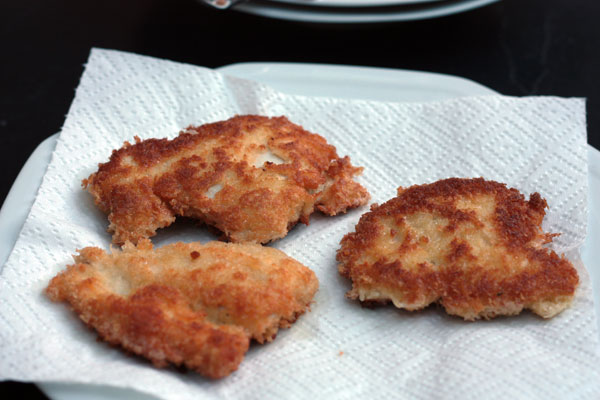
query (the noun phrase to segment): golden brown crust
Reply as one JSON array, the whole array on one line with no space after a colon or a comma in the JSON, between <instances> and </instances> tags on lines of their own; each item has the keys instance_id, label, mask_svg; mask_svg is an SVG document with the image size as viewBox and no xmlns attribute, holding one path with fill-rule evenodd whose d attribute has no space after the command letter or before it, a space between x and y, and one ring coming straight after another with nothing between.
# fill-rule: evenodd
<instances>
[{"instance_id":1,"label":"golden brown crust","mask_svg":"<svg viewBox=\"0 0 600 400\"><path fill-rule=\"evenodd\" d=\"M72 265L52 279L45 293L54 301L66 301L85 323L97 330L103 339L149 359L158 367L171 363L185 366L211 378L221 378L236 370L248 348L251 337L261 343L273 340L280 327L289 327L308 307L318 287L318 282L313 272L276 249L250 244L231 244L215 242L204 245L197 243L175 243L154 250L149 240L143 239L136 247L128 243L123 249L108 253L98 248L90 247L82 249Z\"/></svg>"},{"instance_id":2,"label":"golden brown crust","mask_svg":"<svg viewBox=\"0 0 600 400\"><path fill-rule=\"evenodd\" d=\"M340 273L354 282L348 297L365 301L391 301L398 307L413 310L423 308L433 302L440 302L448 312L468 319L489 318L499 315L517 314L525 307L549 319L569 305L578 283L578 275L570 261L541 245L551 241L554 235L543 233L541 226L547 204L538 193L533 193L528 201L515 189L509 189L503 184L482 179L467 179L451 178L430 184L399 188L397 196L361 217L355 231L344 236L337 254Z\"/></svg>"},{"instance_id":3,"label":"golden brown crust","mask_svg":"<svg viewBox=\"0 0 600 400\"><path fill-rule=\"evenodd\" d=\"M368 192L352 179L363 170L351 165L348 157L339 158L334 147L328 144L321 136L313 134L290 122L285 117L271 118L247 115L234 117L229 120L188 128L173 140L161 139L136 140L135 144L126 143L121 149L113 151L109 161L82 183L94 197L96 204L110 217L109 231L113 233L113 242L120 244L153 236L157 229L170 225L178 215L192 217L219 228L231 241L265 243L286 235L288 228L298 221L306 223L315 207L328 215L333 215L364 204L368 201Z\"/></svg>"}]
</instances>

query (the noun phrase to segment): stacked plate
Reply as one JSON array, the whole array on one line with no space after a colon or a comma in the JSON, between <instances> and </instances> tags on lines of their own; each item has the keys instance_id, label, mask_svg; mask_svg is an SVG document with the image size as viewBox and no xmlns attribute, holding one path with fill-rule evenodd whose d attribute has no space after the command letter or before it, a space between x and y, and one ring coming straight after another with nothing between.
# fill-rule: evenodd
<instances>
[{"instance_id":1,"label":"stacked plate","mask_svg":"<svg viewBox=\"0 0 600 400\"><path fill-rule=\"evenodd\" d=\"M234 2L233 9L248 13L267 17L299 21L329 23L370 23L413 20L433 18L465 11L498 1L499 0L249 0L247 1ZM220 0L225 3L228 0Z\"/></svg>"}]
</instances>

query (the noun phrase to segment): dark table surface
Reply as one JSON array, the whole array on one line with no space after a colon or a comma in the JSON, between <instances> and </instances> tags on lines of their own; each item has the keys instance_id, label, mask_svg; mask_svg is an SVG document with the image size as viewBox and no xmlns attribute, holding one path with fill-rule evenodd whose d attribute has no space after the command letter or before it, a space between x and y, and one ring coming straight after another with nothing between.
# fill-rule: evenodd
<instances>
[{"instance_id":1,"label":"dark table surface","mask_svg":"<svg viewBox=\"0 0 600 400\"><path fill-rule=\"evenodd\" d=\"M193 0L130 0L124 1L38 0L0 1L0 150L0 197L3 201L22 166L39 142L60 130L91 47L116 49L210 67L250 61L277 61L346 64L429 71L466 77L507 95L547 95L587 97L588 141L594 148L600 149L600 80L594 75L600 68L600 2L588 0L505 0L461 14L420 21L362 25L345 25L302 23L268 19L232 11L223 12L201 6ZM6 382L0 384L3 393L10 390L27 398L44 398L34 385Z\"/></svg>"}]
</instances>

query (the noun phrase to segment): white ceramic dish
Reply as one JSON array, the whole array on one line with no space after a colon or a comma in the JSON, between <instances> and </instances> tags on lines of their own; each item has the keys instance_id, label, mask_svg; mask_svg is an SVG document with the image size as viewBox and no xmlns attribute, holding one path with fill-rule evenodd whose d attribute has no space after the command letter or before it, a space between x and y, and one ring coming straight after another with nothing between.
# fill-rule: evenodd
<instances>
[{"instance_id":1,"label":"white ceramic dish","mask_svg":"<svg viewBox=\"0 0 600 400\"><path fill-rule=\"evenodd\" d=\"M309 2L311 6L334 7L362 7L385 6L391 6L422 3L444 1L442 0L271 0L273 1L301 5L305 5Z\"/></svg>"},{"instance_id":2,"label":"white ceramic dish","mask_svg":"<svg viewBox=\"0 0 600 400\"><path fill-rule=\"evenodd\" d=\"M243 63L218 68L220 72L265 83L285 93L313 96L329 96L390 101L423 101L440 100L464 96L495 94L492 90L476 83L462 78L438 74L410 71L357 67L309 64L263 63ZM0 230L4 237L0 244L0 260L3 265L16 240L35 197L54 148L57 135L53 135L40 144L30 157L17 178L0 211ZM597 268L600 257L600 247L592 245L600 239L600 152L589 146L588 150L589 168L589 198L588 235L582 253L583 260L592 278L596 312L599 316L600 290L600 272ZM40 383L40 387L52 400L153 399L152 396L128 390L99 386L72 384Z\"/></svg>"},{"instance_id":3,"label":"white ceramic dish","mask_svg":"<svg viewBox=\"0 0 600 400\"><path fill-rule=\"evenodd\" d=\"M386 7L319 7L317 2L305 2L303 6L296 0L294 4L284 1L260 1L241 2L232 8L246 13L272 18L305 22L328 23L374 23L417 20L434 18L464 12L476 8L498 1L499 0L475 0L422 2L418 4L406 5L397 5Z\"/></svg>"}]
</instances>

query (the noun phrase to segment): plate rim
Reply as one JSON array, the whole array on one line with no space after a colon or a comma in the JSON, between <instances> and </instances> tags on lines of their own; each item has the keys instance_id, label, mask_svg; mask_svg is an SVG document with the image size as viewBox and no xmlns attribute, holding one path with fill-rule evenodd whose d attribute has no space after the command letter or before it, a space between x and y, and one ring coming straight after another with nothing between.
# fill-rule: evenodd
<instances>
[{"instance_id":1,"label":"plate rim","mask_svg":"<svg viewBox=\"0 0 600 400\"><path fill-rule=\"evenodd\" d=\"M309 6L314 7L324 7L357 8L368 7L413 5L424 3L433 3L445 0L363 0L354 2L346 0L312 0ZM306 0L270 0L274 2L290 4L301 6L306 6Z\"/></svg>"},{"instance_id":2,"label":"plate rim","mask_svg":"<svg viewBox=\"0 0 600 400\"><path fill-rule=\"evenodd\" d=\"M295 5L287 3L277 3L270 1L260 1L242 2L232 7L233 10L264 17L293 21L313 23L332 23L336 24L359 23L377 23L422 20L441 17L467 11L500 1L501 0L463 0L457 3L449 4L437 4L433 2L424 6L420 9L402 10L403 6L375 7L368 10L364 7L344 8L342 13L342 7L312 7Z\"/></svg>"}]
</instances>

